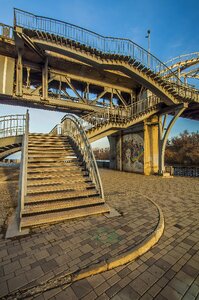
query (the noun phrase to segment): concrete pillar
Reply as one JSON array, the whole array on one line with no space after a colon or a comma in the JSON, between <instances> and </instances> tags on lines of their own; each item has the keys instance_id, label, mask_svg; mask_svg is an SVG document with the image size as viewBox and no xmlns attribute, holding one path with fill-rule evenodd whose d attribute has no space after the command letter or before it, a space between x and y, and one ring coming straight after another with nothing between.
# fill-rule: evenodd
<instances>
[{"instance_id":1,"label":"concrete pillar","mask_svg":"<svg viewBox=\"0 0 199 300\"><path fill-rule=\"evenodd\" d=\"M144 121L144 174L147 175L158 173L158 158L159 154L158 143L158 137L159 139L158 132L158 116L154 116Z\"/></svg>"},{"instance_id":2,"label":"concrete pillar","mask_svg":"<svg viewBox=\"0 0 199 300\"><path fill-rule=\"evenodd\" d=\"M16 95L18 96L22 96L22 92L23 78L23 74L22 57L22 49L18 49L18 55L16 69Z\"/></svg>"}]
</instances>

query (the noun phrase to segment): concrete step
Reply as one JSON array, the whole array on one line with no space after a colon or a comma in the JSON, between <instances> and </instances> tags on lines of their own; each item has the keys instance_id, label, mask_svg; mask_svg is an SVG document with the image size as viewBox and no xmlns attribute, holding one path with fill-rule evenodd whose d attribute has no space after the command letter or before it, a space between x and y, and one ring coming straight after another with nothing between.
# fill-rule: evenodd
<instances>
[{"instance_id":1,"label":"concrete step","mask_svg":"<svg viewBox=\"0 0 199 300\"><path fill-rule=\"evenodd\" d=\"M53 201L53 203L44 203L30 204L26 204L22 212L22 216L38 213L55 211L58 210L65 210L74 208L78 207L82 207L92 205L103 204L105 200L99 197L88 197L90 198L75 199L71 200Z\"/></svg>"},{"instance_id":2,"label":"concrete step","mask_svg":"<svg viewBox=\"0 0 199 300\"><path fill-rule=\"evenodd\" d=\"M92 190L74 191L68 191L63 193L63 192L48 193L41 195L31 195L25 196L25 202L23 203L33 203L42 202L46 202L64 199L71 199L87 197L92 196L97 196L99 195L96 190L90 189Z\"/></svg>"},{"instance_id":3,"label":"concrete step","mask_svg":"<svg viewBox=\"0 0 199 300\"><path fill-rule=\"evenodd\" d=\"M42 144L42 148L44 146L53 146L53 145L55 146L59 145L57 146L63 145L68 146L70 145L69 142L63 141L57 140L59 141L54 141L42 140L44 141L35 140L33 141L29 140L28 142L28 146L41 146Z\"/></svg>"},{"instance_id":4,"label":"concrete step","mask_svg":"<svg viewBox=\"0 0 199 300\"><path fill-rule=\"evenodd\" d=\"M73 151L64 151L64 150L60 153L51 153L53 152L48 153L44 152L46 153L39 152L41 153L30 153L28 150L28 157L31 158L57 158L71 156L76 156L75 152Z\"/></svg>"},{"instance_id":5,"label":"concrete step","mask_svg":"<svg viewBox=\"0 0 199 300\"><path fill-rule=\"evenodd\" d=\"M92 189L96 187L95 186L93 183L88 183L80 184L82 183L70 184L63 184L64 183L60 184L47 186L42 186L28 187L27 192L27 196L31 195L35 195L45 193L49 193L69 191L84 191L88 189Z\"/></svg>"},{"instance_id":6,"label":"concrete step","mask_svg":"<svg viewBox=\"0 0 199 300\"><path fill-rule=\"evenodd\" d=\"M22 228L41 225L41 224L54 223L66 220L93 215L98 214L105 213L110 211L109 207L105 204L100 204L102 205L97 205L89 207L72 209L60 212L61 211L55 212L35 215L33 216L23 217L20 224L21 228Z\"/></svg>"},{"instance_id":7,"label":"concrete step","mask_svg":"<svg viewBox=\"0 0 199 300\"><path fill-rule=\"evenodd\" d=\"M49 173L54 172L75 172L79 171L80 174L82 170L83 172L84 170L84 169L78 166L63 166L63 165L59 167L45 168L34 168L28 167L27 172L28 174L35 173L42 173L51 172Z\"/></svg>"},{"instance_id":8,"label":"concrete step","mask_svg":"<svg viewBox=\"0 0 199 300\"><path fill-rule=\"evenodd\" d=\"M29 157L28 159L28 163L37 163L44 162L42 163L47 162L63 162L72 161L73 159L77 161L79 159L75 156L71 156L67 155L68 156L58 158L58 157L51 158L49 157Z\"/></svg>"},{"instance_id":9,"label":"concrete step","mask_svg":"<svg viewBox=\"0 0 199 300\"><path fill-rule=\"evenodd\" d=\"M37 167L41 168L46 167L48 168L49 166L50 168L55 167L71 166L72 168L72 166L76 167L80 166L78 167L83 167L83 164L81 162L77 161L66 161L64 160L59 162L55 161L54 163L54 161L48 162L44 161L46 162L39 162L41 161L37 162L33 161L28 162L28 168L39 168Z\"/></svg>"},{"instance_id":10,"label":"concrete step","mask_svg":"<svg viewBox=\"0 0 199 300\"><path fill-rule=\"evenodd\" d=\"M47 172L35 173L27 174L27 179L29 180L40 179L40 180L44 179L63 178L82 178L88 177L88 171L75 171L70 173L66 171L61 171L63 172Z\"/></svg>"},{"instance_id":11,"label":"concrete step","mask_svg":"<svg viewBox=\"0 0 199 300\"><path fill-rule=\"evenodd\" d=\"M63 177L59 178L58 178L54 177L56 178L46 179L38 179L30 180L30 178L27 182L27 187L33 187L53 185L65 184L69 185L80 184L87 183L91 183L91 180L88 178L80 177L76 179L71 179Z\"/></svg>"},{"instance_id":12,"label":"concrete step","mask_svg":"<svg viewBox=\"0 0 199 300\"><path fill-rule=\"evenodd\" d=\"M54 153L58 152L57 153L65 151L74 151L73 148L68 146L69 147L60 146L62 147L45 147L45 152L48 152L46 153L50 152ZM28 152L31 153L39 153L44 151L43 145L42 147L38 147L32 146L34 147L30 146L32 147L28 147Z\"/></svg>"}]
</instances>

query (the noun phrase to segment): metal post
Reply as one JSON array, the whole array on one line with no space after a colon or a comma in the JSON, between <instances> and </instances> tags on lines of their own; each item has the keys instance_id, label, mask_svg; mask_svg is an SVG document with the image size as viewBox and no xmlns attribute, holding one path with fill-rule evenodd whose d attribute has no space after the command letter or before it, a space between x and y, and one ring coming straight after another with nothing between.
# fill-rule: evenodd
<instances>
[{"instance_id":1,"label":"metal post","mask_svg":"<svg viewBox=\"0 0 199 300\"><path fill-rule=\"evenodd\" d=\"M150 67L150 36L151 32L149 29L147 32L147 36L144 37L148 39L148 55L147 59L148 67Z\"/></svg>"}]
</instances>

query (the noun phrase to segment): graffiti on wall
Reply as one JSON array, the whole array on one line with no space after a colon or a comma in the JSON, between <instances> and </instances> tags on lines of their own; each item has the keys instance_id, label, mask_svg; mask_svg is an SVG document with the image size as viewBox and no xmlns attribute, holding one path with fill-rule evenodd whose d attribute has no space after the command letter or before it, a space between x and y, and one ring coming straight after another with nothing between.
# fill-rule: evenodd
<instances>
[{"instance_id":1,"label":"graffiti on wall","mask_svg":"<svg viewBox=\"0 0 199 300\"><path fill-rule=\"evenodd\" d=\"M144 146L143 135L136 133L134 134L128 134L123 136L123 145L122 149L123 155L123 170L128 171L139 172L143 172L144 170Z\"/></svg>"}]
</instances>

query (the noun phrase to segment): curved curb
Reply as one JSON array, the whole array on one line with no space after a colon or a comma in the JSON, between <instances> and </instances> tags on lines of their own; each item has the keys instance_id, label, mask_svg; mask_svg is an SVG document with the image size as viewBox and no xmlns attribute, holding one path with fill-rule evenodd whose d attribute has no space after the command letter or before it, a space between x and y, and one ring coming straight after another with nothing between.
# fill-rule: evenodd
<instances>
[{"instance_id":1,"label":"curved curb","mask_svg":"<svg viewBox=\"0 0 199 300\"><path fill-rule=\"evenodd\" d=\"M131 250L127 251L126 252L119 255L114 258L111 258L106 261L94 264L82 270L75 272L72 277L72 282L74 282L80 280L84 278L98 274L102 272L110 270L119 266L121 266L130 262L134 260L145 253L156 244L161 237L163 233L164 229L164 218L163 213L160 207L154 201L147 197L143 195L146 198L154 205L155 205L159 213L159 222L156 228L150 236L149 236L143 241Z\"/></svg>"}]
</instances>

